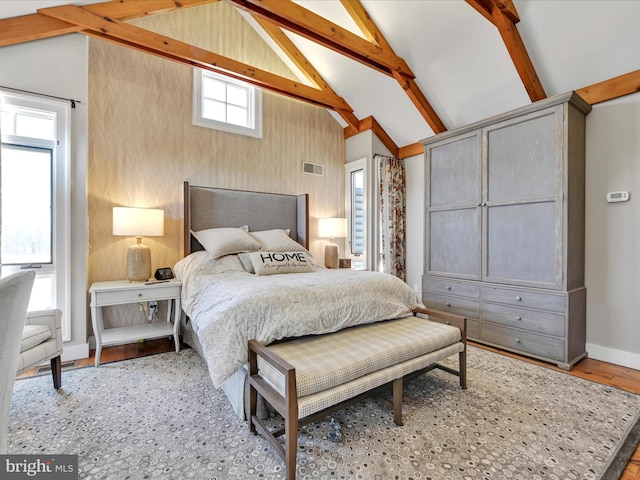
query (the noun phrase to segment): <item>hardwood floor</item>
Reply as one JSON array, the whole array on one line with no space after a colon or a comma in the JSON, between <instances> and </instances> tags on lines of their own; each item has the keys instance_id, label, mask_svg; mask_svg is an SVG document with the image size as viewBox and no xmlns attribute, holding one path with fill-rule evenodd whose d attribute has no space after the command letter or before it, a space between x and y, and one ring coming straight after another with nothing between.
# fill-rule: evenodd
<instances>
[{"instance_id":1,"label":"hardwood floor","mask_svg":"<svg viewBox=\"0 0 640 480\"><path fill-rule=\"evenodd\" d=\"M552 369L634 393L640 394L640 371L588 358L581 361L569 372L564 371L553 365L471 342L472 345L543 366ZM101 355L101 363L106 363L172 351L174 347L172 340L163 338L154 340L104 348ZM640 446L637 447L620 480L640 480ZM78 360L76 368L94 366L94 350L89 359ZM35 369L24 373L20 377L29 376L35 374Z\"/></svg>"},{"instance_id":2,"label":"hardwood floor","mask_svg":"<svg viewBox=\"0 0 640 480\"><path fill-rule=\"evenodd\" d=\"M115 346L103 347L100 358L101 364L141 357L175 350L174 344L172 338L160 338L162 339L148 340L141 342L133 343ZM89 358L76 360L76 365L70 368L78 368L94 366L95 358L95 350L91 350ZM21 374L16 378L22 378L31 376L37 374L40 367L36 367ZM63 371L70 369L65 367L65 362L63 362ZM189 348L189 347L181 343L181 348Z\"/></svg>"}]
</instances>

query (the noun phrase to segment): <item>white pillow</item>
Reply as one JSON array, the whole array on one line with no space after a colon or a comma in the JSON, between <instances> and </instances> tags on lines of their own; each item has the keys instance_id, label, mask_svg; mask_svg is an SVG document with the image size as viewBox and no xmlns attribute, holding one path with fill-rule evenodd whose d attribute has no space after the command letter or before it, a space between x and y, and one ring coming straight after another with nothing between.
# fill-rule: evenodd
<instances>
[{"instance_id":1,"label":"white pillow","mask_svg":"<svg viewBox=\"0 0 640 480\"><path fill-rule=\"evenodd\" d=\"M203 230L196 232L191 232L194 236L211 256L214 259L225 255L256 251L260 249L261 245L258 241L251 237L247 231L242 228L213 228L211 229Z\"/></svg>"},{"instance_id":2,"label":"white pillow","mask_svg":"<svg viewBox=\"0 0 640 480\"><path fill-rule=\"evenodd\" d=\"M305 273L313 271L308 259L308 253L299 251L281 252L265 252L262 251L250 253L249 256L256 275L266 275L290 273Z\"/></svg>"},{"instance_id":3,"label":"white pillow","mask_svg":"<svg viewBox=\"0 0 640 480\"><path fill-rule=\"evenodd\" d=\"M264 231L252 232L248 233L261 244L261 250L269 252L291 252L295 251L308 252L304 247L290 237L289 236L287 231L282 229L273 229Z\"/></svg>"}]
</instances>

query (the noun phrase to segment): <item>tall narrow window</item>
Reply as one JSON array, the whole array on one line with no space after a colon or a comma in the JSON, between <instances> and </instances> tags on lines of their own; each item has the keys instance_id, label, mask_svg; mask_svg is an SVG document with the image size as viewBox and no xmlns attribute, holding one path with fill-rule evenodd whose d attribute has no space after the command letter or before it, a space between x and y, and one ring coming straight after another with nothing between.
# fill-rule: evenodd
<instances>
[{"instance_id":1,"label":"tall narrow window","mask_svg":"<svg viewBox=\"0 0 640 480\"><path fill-rule=\"evenodd\" d=\"M258 138L262 138L261 90L250 84L200 69L194 69L193 114L193 124Z\"/></svg>"},{"instance_id":2,"label":"tall narrow window","mask_svg":"<svg viewBox=\"0 0 640 480\"><path fill-rule=\"evenodd\" d=\"M366 245L367 235L365 175L364 162L360 161L350 163L345 166L346 170L346 204L348 230L347 235L346 256L351 259L352 269L363 270L367 268L366 257Z\"/></svg>"},{"instance_id":3,"label":"tall narrow window","mask_svg":"<svg viewBox=\"0 0 640 480\"><path fill-rule=\"evenodd\" d=\"M68 224L69 198L68 185L69 158L67 146L69 107L56 102L34 100L27 97L0 92L1 172L2 218L1 247L2 275L25 269L35 269L36 277L29 305L30 310L61 308L63 312L63 340L70 340L70 294L68 274L69 247Z\"/></svg>"},{"instance_id":4,"label":"tall narrow window","mask_svg":"<svg viewBox=\"0 0 640 480\"><path fill-rule=\"evenodd\" d=\"M52 150L43 148L11 145L2 145L2 249L1 256L3 265L19 265L24 266L33 265L52 264L52 191L51 187L52 171Z\"/></svg>"}]
</instances>

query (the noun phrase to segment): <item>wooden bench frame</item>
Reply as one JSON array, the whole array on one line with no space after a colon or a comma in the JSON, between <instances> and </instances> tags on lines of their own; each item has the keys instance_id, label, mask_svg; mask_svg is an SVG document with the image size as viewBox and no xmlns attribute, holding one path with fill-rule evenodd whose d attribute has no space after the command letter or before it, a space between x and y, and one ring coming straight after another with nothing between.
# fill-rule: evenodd
<instances>
[{"instance_id":1,"label":"wooden bench frame","mask_svg":"<svg viewBox=\"0 0 640 480\"><path fill-rule=\"evenodd\" d=\"M297 433L299 427L317 420L343 409L368 397L374 392L387 387L389 383L368 391L298 420L298 402L295 367L273 352L266 346L251 339L248 343L249 351L249 405L250 411L249 426L251 433L261 433L285 462L288 480L295 480L297 465ZM466 355L467 351L466 330L466 317L431 309L416 307L413 311L414 315L419 314L428 315L430 320L455 326L461 330L461 341L465 347L459 354L459 371L436 363L408 375L417 376L436 368L443 370L459 377L461 388L466 388ZM259 375L257 360L258 355L285 376L285 395L283 396ZM284 418L284 427L272 430L256 415L257 409L258 393ZM399 426L403 425L402 418L403 376L392 381L394 422ZM284 448L277 438L285 434Z\"/></svg>"}]
</instances>

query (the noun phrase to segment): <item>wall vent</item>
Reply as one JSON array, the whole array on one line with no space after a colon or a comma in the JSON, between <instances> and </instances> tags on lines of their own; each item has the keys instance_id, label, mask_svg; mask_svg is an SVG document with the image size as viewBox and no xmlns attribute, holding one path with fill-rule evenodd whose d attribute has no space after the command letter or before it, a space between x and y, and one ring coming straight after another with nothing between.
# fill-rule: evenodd
<instances>
[{"instance_id":1,"label":"wall vent","mask_svg":"<svg viewBox=\"0 0 640 480\"><path fill-rule=\"evenodd\" d=\"M316 164L308 162L303 162L303 172L309 174L317 175L321 176L324 175L324 165L320 164Z\"/></svg>"}]
</instances>

